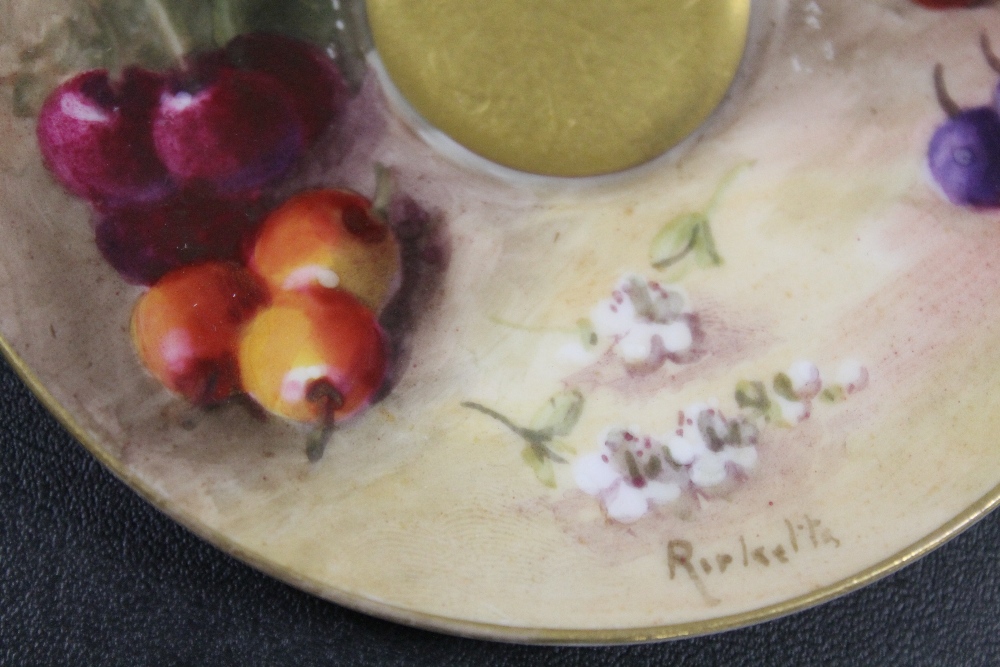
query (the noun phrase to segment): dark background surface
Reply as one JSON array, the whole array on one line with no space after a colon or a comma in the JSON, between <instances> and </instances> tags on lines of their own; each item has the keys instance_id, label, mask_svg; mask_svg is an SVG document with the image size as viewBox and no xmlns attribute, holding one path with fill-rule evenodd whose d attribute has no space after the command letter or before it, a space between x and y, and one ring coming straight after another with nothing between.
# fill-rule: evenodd
<instances>
[{"instance_id":1,"label":"dark background surface","mask_svg":"<svg viewBox=\"0 0 1000 667\"><path fill-rule=\"evenodd\" d=\"M1000 665L1000 513L992 515L958 538L907 569L848 596L790 617L720 635L652 645L595 648L518 646L461 639L405 627L360 615L300 592L244 566L170 521L108 473L50 417L6 365L0 362L0 665L380 665L487 666L544 665L583 667L614 664L637 665Z\"/></svg>"}]
</instances>

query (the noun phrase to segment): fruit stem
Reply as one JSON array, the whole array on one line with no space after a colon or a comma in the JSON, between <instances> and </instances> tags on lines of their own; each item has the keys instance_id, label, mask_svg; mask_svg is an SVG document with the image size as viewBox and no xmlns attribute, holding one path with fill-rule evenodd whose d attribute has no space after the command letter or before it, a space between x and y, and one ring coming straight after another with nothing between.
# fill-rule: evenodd
<instances>
[{"instance_id":1,"label":"fruit stem","mask_svg":"<svg viewBox=\"0 0 1000 667\"><path fill-rule=\"evenodd\" d=\"M373 215L384 223L388 225L388 215L392 194L394 187L392 171L383 164L377 163L375 167L376 182L371 209Z\"/></svg>"},{"instance_id":2,"label":"fruit stem","mask_svg":"<svg viewBox=\"0 0 1000 667\"><path fill-rule=\"evenodd\" d=\"M988 34L985 31L981 34L980 43L983 54L989 66L1000 75L1000 57L993 51Z\"/></svg>"},{"instance_id":3,"label":"fruit stem","mask_svg":"<svg viewBox=\"0 0 1000 667\"><path fill-rule=\"evenodd\" d=\"M710 218L712 214L720 204L723 197L736 179L743 174L743 172L755 165L757 161L749 160L738 164L725 174L716 189L703 212L706 218Z\"/></svg>"},{"instance_id":4,"label":"fruit stem","mask_svg":"<svg viewBox=\"0 0 1000 667\"><path fill-rule=\"evenodd\" d=\"M230 0L214 0L212 4L213 24L213 38L218 46L223 46L232 40L239 33L234 20L232 4Z\"/></svg>"},{"instance_id":5,"label":"fruit stem","mask_svg":"<svg viewBox=\"0 0 1000 667\"><path fill-rule=\"evenodd\" d=\"M948 92L945 84L943 67L939 62L934 69L934 80L935 90L939 105L950 118L954 118L961 113L961 109Z\"/></svg>"},{"instance_id":6,"label":"fruit stem","mask_svg":"<svg viewBox=\"0 0 1000 667\"><path fill-rule=\"evenodd\" d=\"M113 78L117 79L121 69L124 60L123 55L122 42L118 33L114 28L112 22L108 20L106 12L101 11L88 3L87 8L92 19L95 23L102 37L106 39L109 44L110 58L111 67L108 68Z\"/></svg>"},{"instance_id":7,"label":"fruit stem","mask_svg":"<svg viewBox=\"0 0 1000 667\"><path fill-rule=\"evenodd\" d=\"M317 427L309 436L307 441L306 454L310 463L316 463L321 459L327 446L331 440L335 426L335 411L344 405L344 397L328 379L321 379L310 383L306 393L306 400L318 406L320 415Z\"/></svg>"},{"instance_id":8,"label":"fruit stem","mask_svg":"<svg viewBox=\"0 0 1000 667\"><path fill-rule=\"evenodd\" d=\"M196 404L204 406L210 405L218 401L215 398L221 379L221 373L218 368L213 368L205 377L197 393Z\"/></svg>"},{"instance_id":9,"label":"fruit stem","mask_svg":"<svg viewBox=\"0 0 1000 667\"><path fill-rule=\"evenodd\" d=\"M145 4L147 9L153 18L164 40L166 47L177 60L182 62L187 50L176 29L168 13L160 0L145 0Z\"/></svg>"}]
</instances>

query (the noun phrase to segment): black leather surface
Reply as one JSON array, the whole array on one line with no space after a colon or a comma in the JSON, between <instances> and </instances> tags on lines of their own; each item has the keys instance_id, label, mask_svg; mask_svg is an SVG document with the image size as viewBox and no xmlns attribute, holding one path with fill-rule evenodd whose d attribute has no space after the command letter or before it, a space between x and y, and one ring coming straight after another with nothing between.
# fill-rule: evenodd
<instances>
[{"instance_id":1,"label":"black leather surface","mask_svg":"<svg viewBox=\"0 0 1000 667\"><path fill-rule=\"evenodd\" d=\"M602 665L998 665L1000 659L1000 514L992 515L953 542L896 575L826 605L770 623L715 636L654 645L593 648L559 648L504 645L443 636L366 617L306 595L242 565L172 523L110 475L48 415L5 364L0 364L0 665L372 665L494 666L547 665L582 667Z\"/></svg>"}]
</instances>

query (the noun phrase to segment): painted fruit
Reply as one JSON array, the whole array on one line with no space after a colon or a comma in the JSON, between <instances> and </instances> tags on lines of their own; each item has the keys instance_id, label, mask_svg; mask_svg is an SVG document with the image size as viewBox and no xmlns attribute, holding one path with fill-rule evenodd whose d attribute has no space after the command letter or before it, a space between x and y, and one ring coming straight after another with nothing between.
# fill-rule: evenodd
<instances>
[{"instance_id":1,"label":"painted fruit","mask_svg":"<svg viewBox=\"0 0 1000 667\"><path fill-rule=\"evenodd\" d=\"M980 207L1000 207L1000 117L993 108L982 107L963 111L945 122L933 135L928 152L929 165L932 175L950 201L956 204Z\"/></svg>"},{"instance_id":2,"label":"painted fruit","mask_svg":"<svg viewBox=\"0 0 1000 667\"><path fill-rule=\"evenodd\" d=\"M915 3L931 9L937 9L960 8L969 7L977 4L981 4L982 0L914 0Z\"/></svg>"},{"instance_id":3,"label":"painted fruit","mask_svg":"<svg viewBox=\"0 0 1000 667\"><path fill-rule=\"evenodd\" d=\"M290 93L293 104L303 123L305 142L310 145L341 112L347 99L347 85L336 65L321 49L310 44L277 34L265 33L248 33L235 37L226 47L226 57L233 66L267 74L279 81Z\"/></svg>"},{"instance_id":4,"label":"painted fruit","mask_svg":"<svg viewBox=\"0 0 1000 667\"><path fill-rule=\"evenodd\" d=\"M948 117L932 136L928 150L928 162L931 174L951 203L964 206L985 207L1000 207L1000 116L993 107L961 108L950 96L945 86L943 68L939 63L934 70L934 85L939 104Z\"/></svg>"},{"instance_id":5,"label":"painted fruit","mask_svg":"<svg viewBox=\"0 0 1000 667\"><path fill-rule=\"evenodd\" d=\"M218 199L200 194L186 192L158 204L141 205L112 209L99 213L95 220L95 235L98 248L104 257L128 283L146 285L152 284L169 272L181 267L211 260L239 260L250 243L261 217L253 203Z\"/></svg>"},{"instance_id":6,"label":"painted fruit","mask_svg":"<svg viewBox=\"0 0 1000 667\"><path fill-rule=\"evenodd\" d=\"M267 290L253 274L235 263L211 262L179 269L165 276L140 298L133 311L131 329L133 344L144 365L162 384L199 405L212 405L224 400L240 390L239 373L236 355L240 334L253 315L267 303Z\"/></svg>"},{"instance_id":7,"label":"painted fruit","mask_svg":"<svg viewBox=\"0 0 1000 667\"><path fill-rule=\"evenodd\" d=\"M152 138L151 121L165 81L160 75L135 67L124 69L118 80L112 81L106 70L93 70L81 73L56 88L42 105L37 124L37 138L45 165L62 185L73 194L99 204L156 201L171 191L172 185L167 170L157 155Z\"/></svg>"},{"instance_id":8,"label":"painted fruit","mask_svg":"<svg viewBox=\"0 0 1000 667\"><path fill-rule=\"evenodd\" d=\"M356 193L340 190L315 190L299 194L271 213L264 221L249 259L250 266L275 290L292 290L310 286L339 287L351 293L377 313L387 304L399 287L401 276L400 248L390 228L373 214L370 201Z\"/></svg>"},{"instance_id":9,"label":"painted fruit","mask_svg":"<svg viewBox=\"0 0 1000 667\"><path fill-rule=\"evenodd\" d=\"M153 139L159 156L175 179L184 184L206 184L222 194L254 192L284 176L298 160L304 148L304 129L290 94L277 80L267 74L225 66L219 54L210 54L196 60L169 78L153 120Z\"/></svg>"},{"instance_id":10,"label":"painted fruit","mask_svg":"<svg viewBox=\"0 0 1000 667\"><path fill-rule=\"evenodd\" d=\"M239 345L238 361L244 388L259 404L272 413L301 422L324 424L342 420L356 414L368 405L385 381L388 365L387 340L373 313L348 292L338 289L313 288L295 292L284 292L276 295L271 305L257 314L246 330Z\"/></svg>"}]
</instances>

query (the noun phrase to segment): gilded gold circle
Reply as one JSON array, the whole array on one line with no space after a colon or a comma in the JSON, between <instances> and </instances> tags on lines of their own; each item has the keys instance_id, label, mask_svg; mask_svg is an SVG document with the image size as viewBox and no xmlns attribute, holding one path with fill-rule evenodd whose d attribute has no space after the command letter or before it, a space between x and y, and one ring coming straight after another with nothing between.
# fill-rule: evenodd
<instances>
[{"instance_id":1,"label":"gilded gold circle","mask_svg":"<svg viewBox=\"0 0 1000 667\"><path fill-rule=\"evenodd\" d=\"M366 0L375 46L394 85L428 122L471 151L502 165L527 172L559 176L584 176L611 173L644 163L670 149L697 128L721 102L736 73L746 44L750 0L615 0L494 0L474 2L467 0Z\"/></svg>"}]
</instances>

